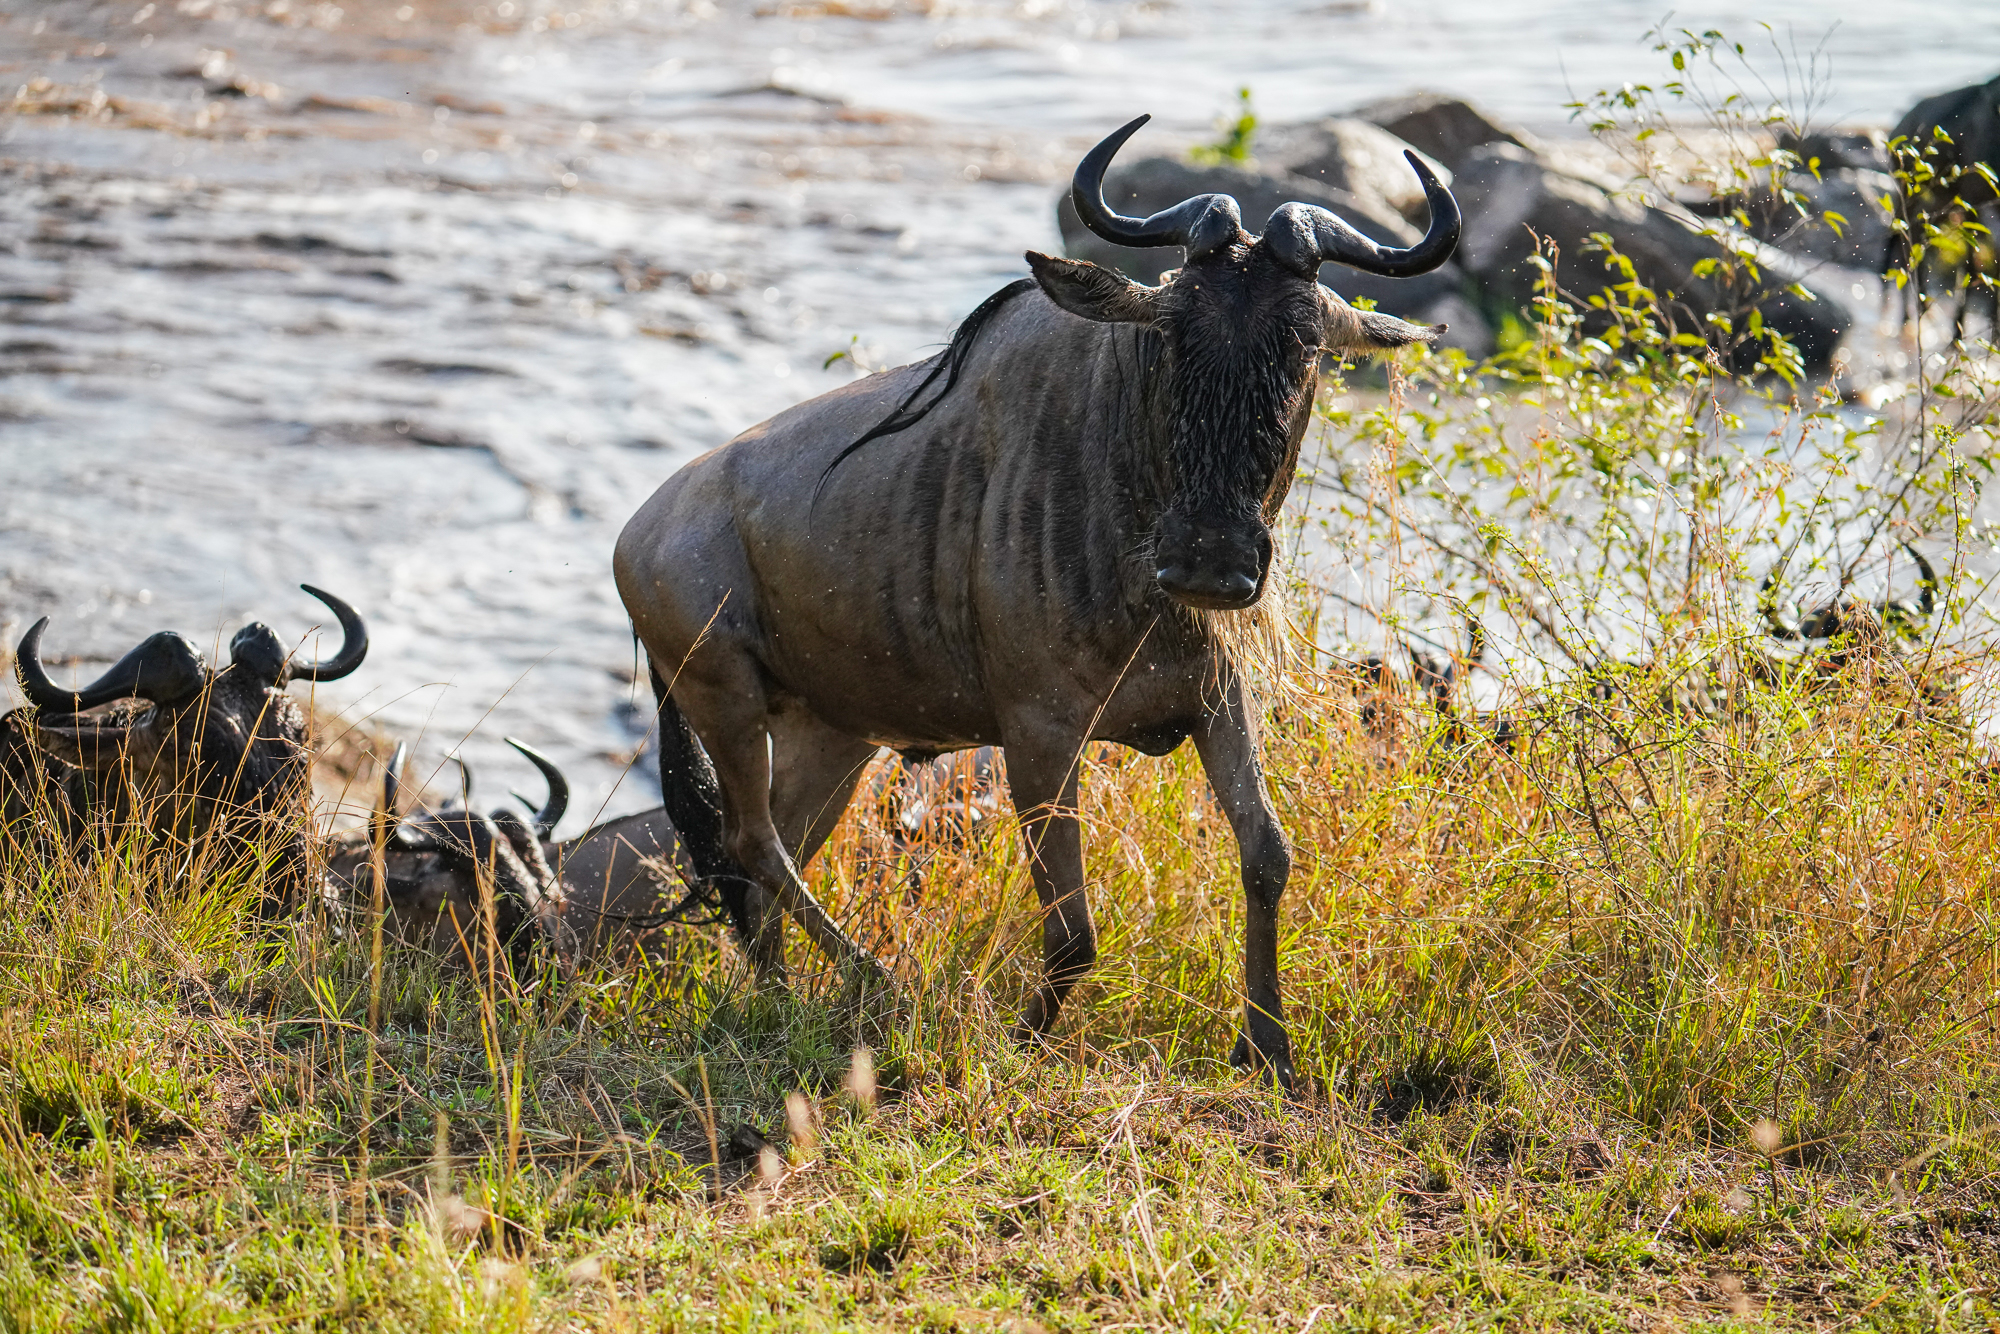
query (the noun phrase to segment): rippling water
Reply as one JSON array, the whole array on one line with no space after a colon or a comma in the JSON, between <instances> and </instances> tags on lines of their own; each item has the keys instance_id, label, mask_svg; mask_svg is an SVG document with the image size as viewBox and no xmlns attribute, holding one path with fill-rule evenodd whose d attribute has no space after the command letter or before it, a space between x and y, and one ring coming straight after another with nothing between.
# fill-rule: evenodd
<instances>
[{"instance_id":1,"label":"rippling water","mask_svg":"<svg viewBox=\"0 0 2000 1334\"><path fill-rule=\"evenodd\" d=\"M1659 15L1653 3L1077 3L494 3L125 2L15 5L0 24L0 77L20 91L0 130L0 639L50 614L49 651L100 663L163 626L221 640L252 616L301 636L322 614L294 585L312 581L347 596L370 618L375 649L362 672L321 692L346 717L420 740L427 757L461 745L494 790L523 774L498 738L516 733L550 750L578 782L573 822L654 800L649 775L619 776L638 738L630 637L608 574L609 547L629 511L678 464L797 399L923 352L984 294L1019 274L1024 247L1055 248L1051 196L1083 146L1136 111L1153 111L1161 147L1203 136L1245 83L1268 119L1302 118L1422 86L1463 94L1544 133L1563 133L1575 94L1662 74L1640 36ZM2000 70L2000 24L1968 21L1965 5L1767 4L1768 35L1712 6L1679 10L1674 22L1822 52L1828 120L1889 121L1916 97Z\"/></svg>"}]
</instances>

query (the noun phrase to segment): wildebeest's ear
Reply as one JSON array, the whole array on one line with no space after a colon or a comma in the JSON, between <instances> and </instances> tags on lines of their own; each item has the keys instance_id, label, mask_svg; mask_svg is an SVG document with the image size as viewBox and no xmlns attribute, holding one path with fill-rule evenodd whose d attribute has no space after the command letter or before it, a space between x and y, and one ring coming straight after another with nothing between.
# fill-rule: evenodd
<instances>
[{"instance_id":1,"label":"wildebeest's ear","mask_svg":"<svg viewBox=\"0 0 2000 1334\"><path fill-rule=\"evenodd\" d=\"M1092 321L1150 325L1156 318L1159 289L1144 287L1111 270L1090 262L1049 256L1031 250L1025 254L1037 284L1049 298L1066 311Z\"/></svg>"},{"instance_id":2,"label":"wildebeest's ear","mask_svg":"<svg viewBox=\"0 0 2000 1334\"><path fill-rule=\"evenodd\" d=\"M1381 312L1356 310L1328 288L1321 286L1319 290L1326 317L1325 330L1322 345L1326 350L1367 352L1387 350L1416 343L1433 344L1446 329L1446 325L1425 326L1410 323Z\"/></svg>"}]
</instances>

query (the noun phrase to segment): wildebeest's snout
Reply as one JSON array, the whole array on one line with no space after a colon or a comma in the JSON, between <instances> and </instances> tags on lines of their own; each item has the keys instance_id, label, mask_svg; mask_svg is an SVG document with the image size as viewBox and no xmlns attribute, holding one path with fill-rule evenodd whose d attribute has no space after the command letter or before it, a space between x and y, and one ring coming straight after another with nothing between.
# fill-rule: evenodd
<instances>
[{"instance_id":1,"label":"wildebeest's snout","mask_svg":"<svg viewBox=\"0 0 2000 1334\"><path fill-rule=\"evenodd\" d=\"M1233 610L1253 605L1260 596L1273 554L1272 540L1267 527L1255 517L1230 521L1187 517L1171 512L1163 516L1158 527L1156 581L1169 595L1185 605L1198 609Z\"/></svg>"}]
</instances>

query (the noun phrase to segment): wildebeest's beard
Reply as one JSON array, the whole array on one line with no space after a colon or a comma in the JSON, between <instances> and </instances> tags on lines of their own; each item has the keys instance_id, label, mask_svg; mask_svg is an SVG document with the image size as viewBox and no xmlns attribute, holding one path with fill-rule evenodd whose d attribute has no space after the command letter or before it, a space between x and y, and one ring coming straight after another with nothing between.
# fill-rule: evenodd
<instances>
[{"instance_id":1,"label":"wildebeest's beard","mask_svg":"<svg viewBox=\"0 0 2000 1334\"><path fill-rule=\"evenodd\" d=\"M1283 271L1253 246L1235 246L1181 272L1163 294L1160 326L1168 351L1168 494L1155 526L1155 578L1165 593L1192 608L1225 610L1249 607L1261 598L1274 551L1269 525L1284 494L1292 457L1292 429L1314 388L1324 314L1315 284Z\"/></svg>"}]
</instances>

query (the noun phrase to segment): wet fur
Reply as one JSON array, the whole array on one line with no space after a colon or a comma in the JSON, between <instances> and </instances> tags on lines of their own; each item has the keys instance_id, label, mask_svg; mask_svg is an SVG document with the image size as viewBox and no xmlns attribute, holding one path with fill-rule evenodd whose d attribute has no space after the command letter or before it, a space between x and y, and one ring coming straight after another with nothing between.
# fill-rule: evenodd
<instances>
[{"instance_id":1,"label":"wet fur","mask_svg":"<svg viewBox=\"0 0 2000 1334\"><path fill-rule=\"evenodd\" d=\"M1012 285L987 303L976 336L954 340L946 392L939 360L875 376L782 413L671 477L621 534L614 565L622 597L654 665L675 675L662 696L662 787L699 873L743 894L730 908L761 974L783 976L778 906L836 959L873 966L807 892L798 872L826 836L876 746L928 753L1002 744L1044 914L1045 980L1023 1017L1023 1035L1045 1033L1068 989L1095 961L1074 808L1076 759L1090 740L1111 740L1157 755L1192 737L1242 848L1249 1008L1236 1059L1291 1077L1275 977L1276 913L1290 858L1264 788L1236 628L1254 613L1193 611L1154 577L1164 534L1173 521L1262 536L1258 579L1273 566L1268 524L1280 514L1308 422L1322 348L1375 349L1427 340L1436 332L1349 307L1242 236L1150 289L1083 262L1029 254L1036 290Z\"/></svg>"}]
</instances>

